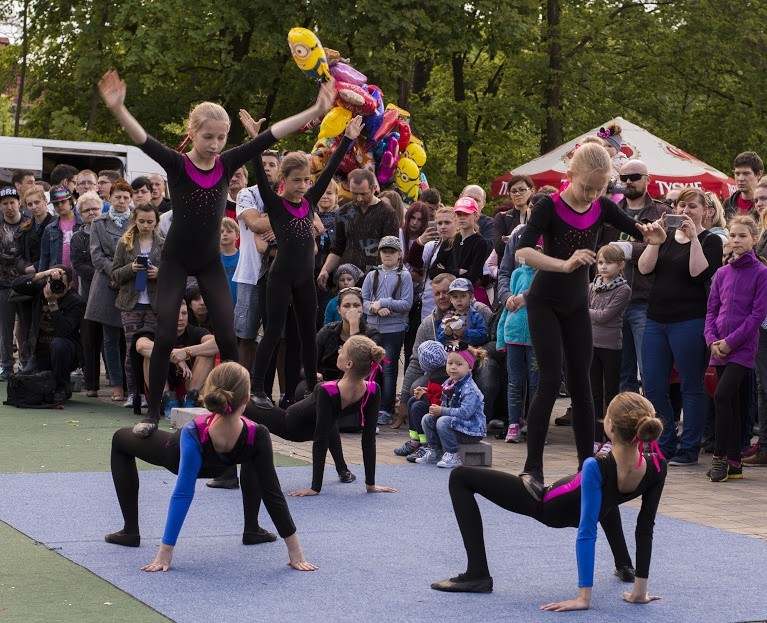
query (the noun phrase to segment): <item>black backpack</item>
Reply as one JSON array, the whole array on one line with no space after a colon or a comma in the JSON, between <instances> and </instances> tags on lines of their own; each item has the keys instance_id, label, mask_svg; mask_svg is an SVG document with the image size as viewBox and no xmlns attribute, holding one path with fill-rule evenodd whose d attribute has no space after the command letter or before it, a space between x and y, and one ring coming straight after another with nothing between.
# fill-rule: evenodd
<instances>
[{"instance_id":1,"label":"black backpack","mask_svg":"<svg viewBox=\"0 0 767 623\"><path fill-rule=\"evenodd\" d=\"M56 406L54 402L55 379L52 371L47 370L31 373L18 373L11 376L7 384L7 400L2 404L24 408L51 408Z\"/></svg>"}]
</instances>

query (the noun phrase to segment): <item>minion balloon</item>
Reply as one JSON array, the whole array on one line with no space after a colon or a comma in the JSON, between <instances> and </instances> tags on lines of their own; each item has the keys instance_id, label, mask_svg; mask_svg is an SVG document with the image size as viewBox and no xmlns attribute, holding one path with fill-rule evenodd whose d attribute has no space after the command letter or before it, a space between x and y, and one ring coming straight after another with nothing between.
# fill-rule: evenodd
<instances>
[{"instance_id":1,"label":"minion balloon","mask_svg":"<svg viewBox=\"0 0 767 623\"><path fill-rule=\"evenodd\" d=\"M419 192L420 172L418 167L412 159L405 157L401 157L398 162L394 177L397 188L406 202L410 202L415 201L418 197Z\"/></svg>"},{"instance_id":2,"label":"minion balloon","mask_svg":"<svg viewBox=\"0 0 767 623\"><path fill-rule=\"evenodd\" d=\"M300 69L312 78L316 79L320 79L324 82L328 81L331 77L324 49L316 35L311 31L304 28L297 27L291 29L288 34L288 40L292 56Z\"/></svg>"}]
</instances>

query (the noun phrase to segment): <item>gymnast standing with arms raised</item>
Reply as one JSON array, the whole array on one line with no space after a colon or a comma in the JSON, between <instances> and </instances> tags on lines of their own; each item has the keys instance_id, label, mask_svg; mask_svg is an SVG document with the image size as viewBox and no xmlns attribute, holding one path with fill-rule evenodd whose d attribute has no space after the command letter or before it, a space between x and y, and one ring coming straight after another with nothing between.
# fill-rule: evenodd
<instances>
[{"instance_id":1,"label":"gymnast standing with arms raised","mask_svg":"<svg viewBox=\"0 0 767 623\"><path fill-rule=\"evenodd\" d=\"M266 324L263 337L256 352L254 368L254 404L266 409L273 406L265 391L264 385L266 370L280 339L291 300L296 318L301 346L301 360L303 365L307 397L316 385L317 360L316 333L317 298L314 273L314 260L316 252L315 238L325 232L316 207L351 144L356 140L362 130L362 118L358 115L348 123L343 138L333 153L326 166L313 185L309 161L305 154L297 152L285 156L280 164L280 180L283 186L282 195L275 193L266 175L260 153L275 143L279 138L270 127L261 135L266 137L263 145L252 161L259 190L277 242L278 255L271 266L266 288ZM250 136L255 135L256 123L244 109L239 116Z\"/></svg>"},{"instance_id":2,"label":"gymnast standing with arms raised","mask_svg":"<svg viewBox=\"0 0 767 623\"><path fill-rule=\"evenodd\" d=\"M167 370L167 362L175 340L177 311L184 294L187 276L196 276L207 307L211 326L219 347L222 360L238 360L238 352L233 323L233 304L219 250L220 224L225 211L229 180L236 171L249 160L257 157L269 145L297 130L314 117L324 115L332 106L336 92L332 81L323 85L315 104L304 112L275 124L266 132L245 144L221 153L227 141L230 124L228 114L221 106L207 101L198 105L189 113L188 138L193 144L191 151L183 155L162 145L149 135L125 107L126 86L115 71L108 71L98 84L106 105L132 140L149 156L159 163L167 173L173 200L173 221L167 235L162 255L162 269L158 275L159 304L157 334L150 364L148 408L146 418L133 429L138 436L147 436L157 429L160 413L160 402Z\"/></svg>"}]
</instances>

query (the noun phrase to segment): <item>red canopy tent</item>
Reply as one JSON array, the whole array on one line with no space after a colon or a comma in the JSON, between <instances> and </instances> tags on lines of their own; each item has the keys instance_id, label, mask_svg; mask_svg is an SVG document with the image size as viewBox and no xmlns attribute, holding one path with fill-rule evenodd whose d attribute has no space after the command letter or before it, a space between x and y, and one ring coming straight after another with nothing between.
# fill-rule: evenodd
<instances>
[{"instance_id":1,"label":"red canopy tent","mask_svg":"<svg viewBox=\"0 0 767 623\"><path fill-rule=\"evenodd\" d=\"M692 186L712 192L722 199L727 197L736 190L735 181L727 175L639 127L621 118L614 120L621 125L624 144L621 150L631 159L640 159L647 165L651 178L648 190L652 197L662 197L675 187ZM495 179L492 184L492 197L508 197L508 182L512 175L521 174L528 175L538 187L548 184L557 188L564 182L569 161L577 145L587 136L596 134L599 128L594 129L533 160Z\"/></svg>"}]
</instances>

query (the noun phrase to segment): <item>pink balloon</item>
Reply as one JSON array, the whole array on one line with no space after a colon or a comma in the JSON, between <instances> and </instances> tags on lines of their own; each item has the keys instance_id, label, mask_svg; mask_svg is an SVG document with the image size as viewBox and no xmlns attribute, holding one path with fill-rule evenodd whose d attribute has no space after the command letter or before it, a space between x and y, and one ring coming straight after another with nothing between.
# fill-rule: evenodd
<instances>
[{"instance_id":1,"label":"pink balloon","mask_svg":"<svg viewBox=\"0 0 767 623\"><path fill-rule=\"evenodd\" d=\"M364 86L367 82L367 77L363 74L344 62L339 62L330 66L330 72L335 80L352 84L359 86Z\"/></svg>"}]
</instances>

